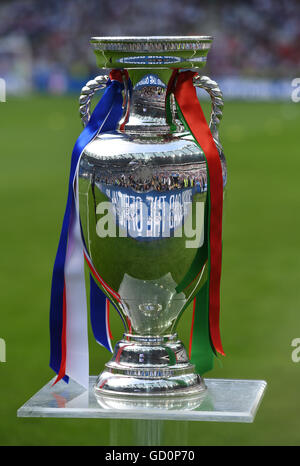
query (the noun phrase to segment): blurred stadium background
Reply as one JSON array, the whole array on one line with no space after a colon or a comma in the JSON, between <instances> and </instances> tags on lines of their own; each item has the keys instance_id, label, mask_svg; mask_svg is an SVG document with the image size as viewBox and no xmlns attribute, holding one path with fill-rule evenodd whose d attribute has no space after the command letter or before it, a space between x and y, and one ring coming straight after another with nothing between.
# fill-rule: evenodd
<instances>
[{"instance_id":1,"label":"blurred stadium background","mask_svg":"<svg viewBox=\"0 0 300 466\"><path fill-rule=\"evenodd\" d=\"M1 52L0 75L7 80L8 92L21 94L30 89L60 94L70 91L78 91L88 76L92 76L96 73L94 56L87 43L91 35L181 35L208 34L216 37L208 61L208 71L214 76L219 77L225 86L224 92L226 96L269 98L288 97L290 82L288 78L300 67L299 29L300 5L298 0L250 0L245 2L236 0L210 1L152 0L151 4L140 0L124 0L118 3L93 0L86 2L79 0L49 0L42 5L38 0L1 1L0 10L0 48ZM254 78L264 78L263 85L256 86ZM275 85L268 80L276 80Z\"/></svg>"},{"instance_id":2,"label":"blurred stadium background","mask_svg":"<svg viewBox=\"0 0 300 466\"><path fill-rule=\"evenodd\" d=\"M300 410L299 401L300 365L291 360L291 341L300 336L299 287L300 250L299 245L299 136L300 104L291 101L292 79L300 77L300 2L296 0L203 1L157 0L125 0L118 2L71 0L13 0L0 2L0 77L6 81L7 102L0 102L1 165L0 178L1 216L0 335L7 344L7 363L0 363L0 445L106 445L110 442L128 445L137 440L137 430L142 426L133 421L16 419L16 410L53 375L48 366L49 352L48 320L51 273L64 210L70 155L74 141L81 130L76 96L84 83L98 73L89 43L91 35L187 35L209 34L215 37L204 73L218 81L225 97L224 117L220 132L228 163L229 181L225 213L222 295L222 333L227 356L207 376L225 378L255 378L268 380L268 389L254 425L206 423L166 422L160 426L163 443L169 445L294 445L300 443ZM98 373L110 355L90 338L91 373ZM181 336L188 340L191 314L188 310L180 328ZM114 336L118 337L119 328L116 318L112 323Z\"/></svg>"}]
</instances>

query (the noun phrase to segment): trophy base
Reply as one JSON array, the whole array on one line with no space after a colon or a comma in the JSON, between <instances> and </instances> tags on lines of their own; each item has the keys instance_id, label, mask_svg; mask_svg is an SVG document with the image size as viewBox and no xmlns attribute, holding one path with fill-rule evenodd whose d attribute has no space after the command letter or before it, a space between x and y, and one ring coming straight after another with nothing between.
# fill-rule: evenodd
<instances>
[{"instance_id":1,"label":"trophy base","mask_svg":"<svg viewBox=\"0 0 300 466\"><path fill-rule=\"evenodd\" d=\"M201 397L206 389L204 381L195 371L195 366L189 360L182 342L177 339L177 335L159 336L160 337L125 334L123 339L116 344L113 357L106 365L106 369L100 374L94 386L94 392L97 397L133 397L141 399L160 398L190 398L196 400Z\"/></svg>"}]
</instances>

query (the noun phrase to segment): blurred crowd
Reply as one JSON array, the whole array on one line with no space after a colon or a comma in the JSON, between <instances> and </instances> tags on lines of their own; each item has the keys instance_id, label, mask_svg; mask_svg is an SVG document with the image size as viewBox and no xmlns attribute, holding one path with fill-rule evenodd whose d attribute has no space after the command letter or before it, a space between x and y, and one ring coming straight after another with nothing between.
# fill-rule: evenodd
<instances>
[{"instance_id":1,"label":"blurred crowd","mask_svg":"<svg viewBox=\"0 0 300 466\"><path fill-rule=\"evenodd\" d=\"M208 60L209 72L215 76L256 76L279 77L294 75L300 68L300 0L249 0L245 1L233 0L190 0L186 2L179 0L152 0L148 2L141 0L122 0L122 2L107 2L103 0L14 0L0 2L0 40L9 37L25 37L30 47L33 73L37 80L52 73L58 78L65 75L77 78L92 76L95 72L95 60L89 44L89 38L94 35L103 36L126 35L213 35L215 39Z\"/></svg>"}]
</instances>

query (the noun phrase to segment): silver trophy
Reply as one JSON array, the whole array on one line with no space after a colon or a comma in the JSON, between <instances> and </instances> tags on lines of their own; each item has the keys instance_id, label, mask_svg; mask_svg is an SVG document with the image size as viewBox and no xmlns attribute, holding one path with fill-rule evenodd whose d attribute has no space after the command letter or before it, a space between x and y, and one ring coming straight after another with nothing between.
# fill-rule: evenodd
<instances>
[{"instance_id":1,"label":"silver trophy","mask_svg":"<svg viewBox=\"0 0 300 466\"><path fill-rule=\"evenodd\" d=\"M165 398L172 399L172 405L177 406L176 399L183 398L192 408L205 390L204 382L189 359L185 347L176 334L176 327L186 308L207 280L205 240L207 181L206 163L202 153L191 135L183 126L176 112L175 103L170 102L176 129L171 131L165 117L165 100L167 84L173 68L198 69L205 65L207 54L212 42L212 37L191 37L141 37L91 38L100 68L119 68L128 70L133 87L132 96L124 100L124 116L119 123L121 130L101 134L87 145L82 155L79 170L79 212L86 247L96 269L108 286L119 294L120 302L109 297L127 324L127 332L115 346L113 356L99 376L94 389L104 406L114 405L116 399L123 400L135 397L134 401L139 406L139 400L157 400L158 406ZM223 99L217 83L205 76L196 76L193 85L203 88L211 96L212 108L209 125L220 155L225 185L226 179L226 164L218 134L218 125L222 115ZM80 99L80 113L84 126L89 121L91 100L95 92L105 87L107 76L98 76L84 86Z\"/></svg>"}]
</instances>

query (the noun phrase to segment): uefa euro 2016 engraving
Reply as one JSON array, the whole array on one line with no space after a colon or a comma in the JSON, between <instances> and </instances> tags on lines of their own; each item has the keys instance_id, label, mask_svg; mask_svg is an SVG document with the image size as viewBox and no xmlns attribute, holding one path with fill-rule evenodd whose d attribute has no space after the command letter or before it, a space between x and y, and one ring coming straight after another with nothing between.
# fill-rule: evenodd
<instances>
[{"instance_id":1,"label":"uefa euro 2016 engraving","mask_svg":"<svg viewBox=\"0 0 300 466\"><path fill-rule=\"evenodd\" d=\"M121 396L120 406L126 406L126 400L134 398L139 404L150 399L158 400L175 397L177 407L180 400L192 407L197 406L206 388L202 375L211 368L216 353L223 353L219 327L219 299L222 241L222 214L223 196L227 181L226 163L218 133L223 105L222 94L216 82L189 70L204 67L212 37L190 37L91 38L99 68L112 68L109 77L99 76L84 85L80 98L80 112L84 128L74 147L72 157L68 201L53 276L51 308L51 366L61 378L71 377L83 384L88 376L87 328L81 312L85 302L83 255L90 274L90 301L92 330L97 341L114 353L93 387L99 403L104 406L114 405ZM176 333L178 321L191 302L194 302L192 337L188 352ZM109 311L118 311L125 328L124 337L111 348L109 321ZM206 122L195 90L197 86L207 91L212 101L210 123ZM104 87L105 91L91 116L90 106L93 95Z\"/></svg>"},{"instance_id":2,"label":"uefa euro 2016 engraving","mask_svg":"<svg viewBox=\"0 0 300 466\"><path fill-rule=\"evenodd\" d=\"M176 194L171 194L167 192L161 195L157 195L142 193L139 195L129 194L121 189L116 190L106 189L105 194L111 201L116 220L122 228L126 230L130 236L143 238L152 237L169 237L174 230L183 224L183 220L187 217L189 209L192 203L192 189L188 189Z\"/></svg>"}]
</instances>

